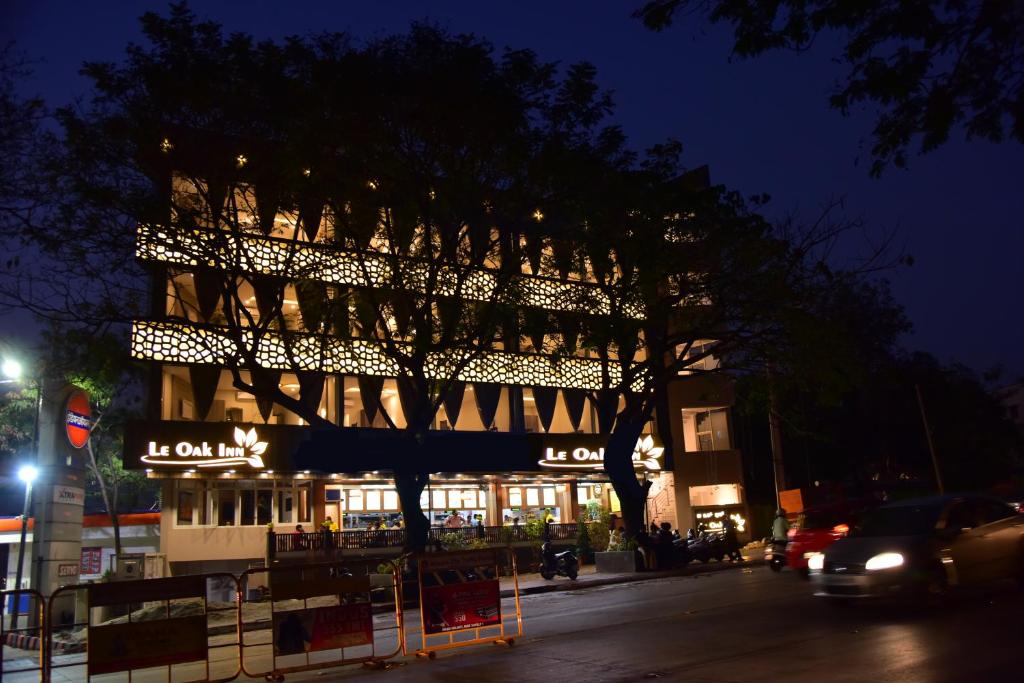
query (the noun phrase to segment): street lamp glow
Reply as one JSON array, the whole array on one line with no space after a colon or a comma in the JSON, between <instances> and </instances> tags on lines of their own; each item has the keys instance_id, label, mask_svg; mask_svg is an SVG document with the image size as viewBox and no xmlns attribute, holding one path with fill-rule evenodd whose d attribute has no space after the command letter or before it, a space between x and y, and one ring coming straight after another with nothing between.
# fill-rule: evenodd
<instances>
[{"instance_id":1,"label":"street lamp glow","mask_svg":"<svg viewBox=\"0 0 1024 683\"><path fill-rule=\"evenodd\" d=\"M15 359L11 358L4 358L2 365L2 372L5 378L12 380L17 380L21 378L23 370L21 363Z\"/></svg>"},{"instance_id":2,"label":"street lamp glow","mask_svg":"<svg viewBox=\"0 0 1024 683\"><path fill-rule=\"evenodd\" d=\"M38 476L38 471L36 467L31 465L23 465L18 472L18 478L26 484L32 484Z\"/></svg>"}]
</instances>

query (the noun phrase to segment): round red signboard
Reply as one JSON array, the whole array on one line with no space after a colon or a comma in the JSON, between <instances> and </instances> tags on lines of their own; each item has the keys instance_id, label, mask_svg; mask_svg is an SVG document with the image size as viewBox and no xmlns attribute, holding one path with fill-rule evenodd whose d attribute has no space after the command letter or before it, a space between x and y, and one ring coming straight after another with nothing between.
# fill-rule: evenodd
<instances>
[{"instance_id":1,"label":"round red signboard","mask_svg":"<svg viewBox=\"0 0 1024 683\"><path fill-rule=\"evenodd\" d=\"M69 396L66 406L66 412L65 421L67 437L71 445L76 448L82 448L87 443L92 425L91 412L88 395L83 390L76 390Z\"/></svg>"}]
</instances>

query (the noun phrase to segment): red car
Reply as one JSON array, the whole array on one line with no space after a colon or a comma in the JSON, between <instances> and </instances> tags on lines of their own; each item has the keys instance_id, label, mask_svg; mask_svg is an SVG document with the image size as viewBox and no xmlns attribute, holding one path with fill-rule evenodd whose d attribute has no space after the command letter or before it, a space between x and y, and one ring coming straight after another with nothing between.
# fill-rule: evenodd
<instances>
[{"instance_id":1,"label":"red car","mask_svg":"<svg viewBox=\"0 0 1024 683\"><path fill-rule=\"evenodd\" d=\"M809 574L807 563L812 555L823 552L831 544L847 535L856 524L864 512L874 507L874 503L856 502L843 503L809 508L799 515L796 525L788 531L789 541L786 548L786 564L806 578Z\"/></svg>"}]
</instances>

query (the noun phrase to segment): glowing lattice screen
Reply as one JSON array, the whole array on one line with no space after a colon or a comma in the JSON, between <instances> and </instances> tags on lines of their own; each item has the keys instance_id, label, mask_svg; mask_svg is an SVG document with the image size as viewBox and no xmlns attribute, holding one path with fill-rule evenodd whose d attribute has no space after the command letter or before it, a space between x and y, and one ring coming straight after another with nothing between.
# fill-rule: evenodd
<instances>
[{"instance_id":1,"label":"glowing lattice screen","mask_svg":"<svg viewBox=\"0 0 1024 683\"><path fill-rule=\"evenodd\" d=\"M333 338L298 334L281 335L273 332L263 334L255 346L252 333L244 332L238 342L233 341L227 328L202 327L186 324L143 321L134 321L132 333L132 356L137 359L176 363L226 365L252 356L260 366L273 369L317 371L336 374L396 377L400 367L386 355L378 343L366 340ZM585 358L558 358L549 356L495 351L475 357L458 374L458 379L467 382L598 390L601 386L601 361ZM427 361L428 375L435 377L448 377L452 373L446 369L455 360L454 356L437 353ZM612 384L619 380L619 369L613 365L609 369Z\"/></svg>"},{"instance_id":2,"label":"glowing lattice screen","mask_svg":"<svg viewBox=\"0 0 1024 683\"><path fill-rule=\"evenodd\" d=\"M333 284L364 287L395 287L397 278L393 277L391 257L365 253L361 256L335 247L253 235L237 236L221 231L201 229L175 229L139 224L136 253L140 259L161 261L188 267L203 265L216 268L229 268L248 273L317 280ZM489 301L499 287L502 291L499 297L542 309L606 315L611 311L608 296L593 285L528 275L517 275L512 282L501 282L494 272L476 269L469 277L461 277L452 269L440 269L437 290L440 294L470 300ZM427 265L409 260L401 262L401 281L407 289L423 291L428 275ZM640 317L639 308L631 303L626 309L627 316Z\"/></svg>"}]
</instances>

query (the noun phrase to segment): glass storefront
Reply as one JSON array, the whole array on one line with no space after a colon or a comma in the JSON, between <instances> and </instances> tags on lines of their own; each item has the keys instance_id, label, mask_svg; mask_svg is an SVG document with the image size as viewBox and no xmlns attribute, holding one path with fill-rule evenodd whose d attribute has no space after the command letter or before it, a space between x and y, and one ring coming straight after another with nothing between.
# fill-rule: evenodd
<instances>
[{"instance_id":1,"label":"glass storefront","mask_svg":"<svg viewBox=\"0 0 1024 683\"><path fill-rule=\"evenodd\" d=\"M308 525L312 520L312 481L297 483L271 479L233 480L176 479L174 483L175 527L210 526L256 526L302 524Z\"/></svg>"}]
</instances>

